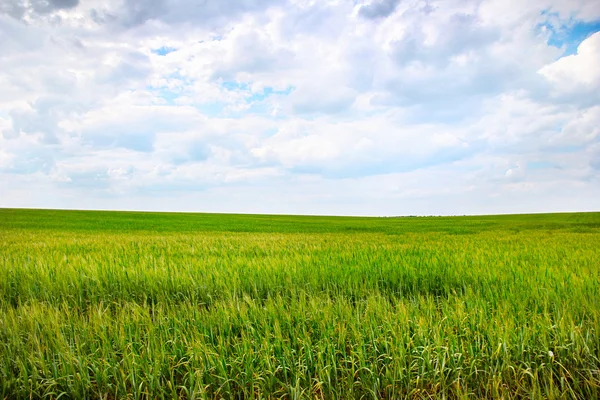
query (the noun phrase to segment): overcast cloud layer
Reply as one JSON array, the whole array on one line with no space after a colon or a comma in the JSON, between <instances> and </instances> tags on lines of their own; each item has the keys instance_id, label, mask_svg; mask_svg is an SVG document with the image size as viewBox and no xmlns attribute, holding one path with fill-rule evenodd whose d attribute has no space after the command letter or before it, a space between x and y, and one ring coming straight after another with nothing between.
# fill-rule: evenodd
<instances>
[{"instance_id":1,"label":"overcast cloud layer","mask_svg":"<svg viewBox=\"0 0 600 400\"><path fill-rule=\"evenodd\" d=\"M341 1L209 0L1 0L0 11L0 207L26 207L374 215L459 214L600 210L600 3L596 0L405 0Z\"/></svg>"}]
</instances>

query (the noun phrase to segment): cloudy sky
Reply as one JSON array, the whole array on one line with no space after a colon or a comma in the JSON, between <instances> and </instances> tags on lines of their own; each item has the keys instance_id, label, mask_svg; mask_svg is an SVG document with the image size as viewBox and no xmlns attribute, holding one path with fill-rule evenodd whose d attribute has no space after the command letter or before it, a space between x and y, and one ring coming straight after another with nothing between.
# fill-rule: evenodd
<instances>
[{"instance_id":1,"label":"cloudy sky","mask_svg":"<svg viewBox=\"0 0 600 400\"><path fill-rule=\"evenodd\" d=\"M312 0L0 0L0 207L22 207L360 215L457 214L600 210L600 2L596 0Z\"/></svg>"}]
</instances>

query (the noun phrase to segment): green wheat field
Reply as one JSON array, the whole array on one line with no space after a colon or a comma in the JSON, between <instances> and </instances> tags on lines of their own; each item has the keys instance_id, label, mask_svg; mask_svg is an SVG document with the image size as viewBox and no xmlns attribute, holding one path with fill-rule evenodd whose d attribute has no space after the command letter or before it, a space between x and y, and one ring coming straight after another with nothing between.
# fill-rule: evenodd
<instances>
[{"instance_id":1,"label":"green wheat field","mask_svg":"<svg viewBox=\"0 0 600 400\"><path fill-rule=\"evenodd\" d=\"M435 399L544 398L593 399L600 398L600 213L586 213L461 217L364 218L30 210L0 209L0 398L197 399L380 399Z\"/></svg>"}]
</instances>

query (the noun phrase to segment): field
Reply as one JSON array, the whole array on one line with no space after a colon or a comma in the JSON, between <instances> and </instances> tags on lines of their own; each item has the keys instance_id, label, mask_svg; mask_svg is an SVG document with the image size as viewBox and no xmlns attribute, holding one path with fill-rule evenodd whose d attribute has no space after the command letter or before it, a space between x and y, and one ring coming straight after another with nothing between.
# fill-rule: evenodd
<instances>
[{"instance_id":1,"label":"field","mask_svg":"<svg viewBox=\"0 0 600 400\"><path fill-rule=\"evenodd\" d=\"M0 209L0 398L207 398L284 398L289 399L412 398L566 398L591 399L600 398L600 213L525 215L473 217L365 218L19 210Z\"/></svg>"}]
</instances>

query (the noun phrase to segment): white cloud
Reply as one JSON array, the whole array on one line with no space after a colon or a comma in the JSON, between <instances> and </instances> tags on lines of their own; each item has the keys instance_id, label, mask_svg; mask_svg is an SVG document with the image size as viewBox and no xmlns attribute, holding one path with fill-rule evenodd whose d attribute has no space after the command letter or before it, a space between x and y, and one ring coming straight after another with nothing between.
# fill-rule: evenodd
<instances>
[{"instance_id":1,"label":"white cloud","mask_svg":"<svg viewBox=\"0 0 600 400\"><path fill-rule=\"evenodd\" d=\"M557 90L567 92L585 92L592 91L597 94L600 90L600 32L597 32L582 42L577 49L577 54L566 56L540 69L539 72L547 78L550 82L556 86Z\"/></svg>"}]
</instances>

